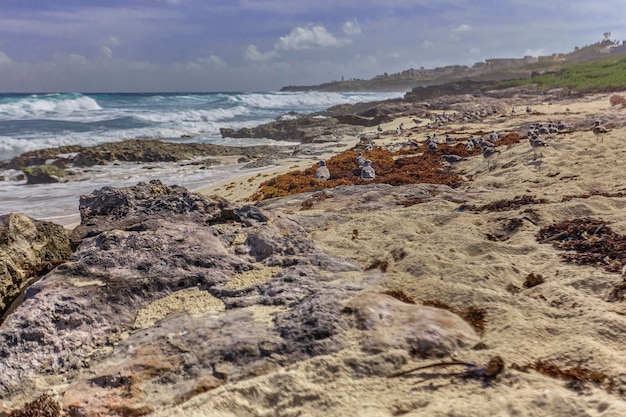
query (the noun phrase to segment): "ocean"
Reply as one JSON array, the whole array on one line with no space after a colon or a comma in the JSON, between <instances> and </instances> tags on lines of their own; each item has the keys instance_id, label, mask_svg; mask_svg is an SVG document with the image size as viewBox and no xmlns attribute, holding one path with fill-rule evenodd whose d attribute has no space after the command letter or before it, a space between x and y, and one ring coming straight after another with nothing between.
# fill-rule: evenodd
<instances>
[{"instance_id":1,"label":"ocean","mask_svg":"<svg viewBox=\"0 0 626 417\"><path fill-rule=\"evenodd\" d=\"M152 93L88 94L74 93L52 94L0 94L0 160L7 160L26 151L68 145L92 146L97 144L138 138L157 139L174 142L193 142L240 146L267 144L279 146L286 144L266 139L241 139L221 138L218 129L252 127L269 122L288 112L311 113L324 110L335 105L376 101L400 97L403 93L248 92L247 92L237 93ZM95 168L87 180L56 184L28 185L14 172L0 172L0 215L15 212L25 213L35 218L55 221L64 224L76 221L79 196L108 185L125 186L159 177L164 183L182 185L193 190L239 174L239 166L220 166L199 172L178 168L174 170L164 164L153 166L148 170L138 164L121 164Z\"/></svg>"}]
</instances>

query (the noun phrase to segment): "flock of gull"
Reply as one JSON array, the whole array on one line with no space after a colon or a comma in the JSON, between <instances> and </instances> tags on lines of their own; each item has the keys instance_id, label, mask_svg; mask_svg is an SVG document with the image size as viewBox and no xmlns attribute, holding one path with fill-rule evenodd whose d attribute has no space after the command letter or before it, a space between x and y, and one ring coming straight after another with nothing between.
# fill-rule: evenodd
<instances>
[{"instance_id":1,"label":"flock of gull","mask_svg":"<svg viewBox=\"0 0 626 417\"><path fill-rule=\"evenodd\" d=\"M547 123L534 123L529 125L526 131L526 135L533 153L533 161L543 156L541 149L550 145L549 141L554 139L557 134L568 133L572 131L568 125L560 121L554 122L548 119ZM488 134L475 137L470 134L465 143L465 148L470 151L479 148L484 159L487 163L487 171L491 170L496 167L494 160L501 151L496 147L500 136L495 130ZM477 121L483 118L498 113L495 107L488 110L466 111L462 113L451 114L445 113L428 115L427 129L439 128L450 122L459 122ZM360 178L364 180L373 180L376 172L372 166L372 161L368 159L359 150L355 161L361 173ZM436 133L426 134L424 142L428 151L433 152L443 143L451 145L459 142L446 133L443 138L437 137ZM449 173L460 163L468 160L468 158L455 154L447 154L442 156L442 160L446 165ZM319 180L330 180L331 175L325 161L321 160L314 176ZM604 135L610 131L597 120L591 129L597 141L603 141ZM415 149L420 146L420 142L411 137L409 133L408 141L390 147L394 149ZM361 137L361 146L364 151L371 151L375 146L373 141ZM395 130L396 135L401 135L406 129L403 122ZM377 128L376 139L384 132L380 124ZM532 114L531 106L526 106L526 115ZM422 120L413 118L414 123L419 125ZM514 106L510 113L517 113ZM534 163L537 167L540 163Z\"/></svg>"}]
</instances>

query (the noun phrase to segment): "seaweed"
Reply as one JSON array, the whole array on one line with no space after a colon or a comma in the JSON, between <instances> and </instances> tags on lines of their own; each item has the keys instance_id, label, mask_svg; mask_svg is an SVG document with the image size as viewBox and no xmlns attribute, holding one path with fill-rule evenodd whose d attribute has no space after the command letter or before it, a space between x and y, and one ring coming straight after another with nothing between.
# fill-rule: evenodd
<instances>
[{"instance_id":1,"label":"seaweed","mask_svg":"<svg viewBox=\"0 0 626 417\"><path fill-rule=\"evenodd\" d=\"M11 411L8 415L8 417L58 417L61 413L61 408L58 402L56 402L49 394L43 394L33 401L24 405L21 409Z\"/></svg>"},{"instance_id":2,"label":"seaweed","mask_svg":"<svg viewBox=\"0 0 626 417\"><path fill-rule=\"evenodd\" d=\"M482 366L477 364L459 361L438 362L433 364L425 365L395 373L388 376L388 378L393 378L403 376L416 371L437 367L462 366L467 367L466 371L458 373L451 374L451 376L459 376L466 378L480 379L488 383L502 373L505 367L504 360L499 356L493 356L486 365Z\"/></svg>"},{"instance_id":3,"label":"seaweed","mask_svg":"<svg viewBox=\"0 0 626 417\"><path fill-rule=\"evenodd\" d=\"M542 276L538 274L530 273L526 278L524 284L523 282L523 286L526 288L531 288L541 284L545 282L545 280Z\"/></svg>"},{"instance_id":4,"label":"seaweed","mask_svg":"<svg viewBox=\"0 0 626 417\"><path fill-rule=\"evenodd\" d=\"M314 204L316 204L328 198L332 198L332 195L323 190L314 193L309 197L301 203L301 210L308 210L312 208Z\"/></svg>"},{"instance_id":5,"label":"seaweed","mask_svg":"<svg viewBox=\"0 0 626 417\"><path fill-rule=\"evenodd\" d=\"M563 251L560 255L566 262L579 265L589 265L604 266L608 272L620 272L626 261L626 236L618 234L611 230L607 222L598 219L588 218L577 218L550 225L539 230L536 237L540 243L550 243L556 248Z\"/></svg>"},{"instance_id":6,"label":"seaweed","mask_svg":"<svg viewBox=\"0 0 626 417\"><path fill-rule=\"evenodd\" d=\"M515 210L527 205L540 204L545 204L549 202L546 199L533 197L528 195L517 196L510 200L500 200L480 206L470 205L463 205L459 209L477 212L487 211L492 212L499 212Z\"/></svg>"},{"instance_id":7,"label":"seaweed","mask_svg":"<svg viewBox=\"0 0 626 417\"><path fill-rule=\"evenodd\" d=\"M387 260L375 259L370 265L365 268L366 271L368 271L376 269L380 269L382 273L387 271L389 267L389 263Z\"/></svg>"},{"instance_id":8,"label":"seaweed","mask_svg":"<svg viewBox=\"0 0 626 417\"><path fill-rule=\"evenodd\" d=\"M415 300L411 295L407 294L402 290L395 289L391 289L383 292L383 293L392 297L398 300L408 304L416 304Z\"/></svg>"},{"instance_id":9,"label":"seaweed","mask_svg":"<svg viewBox=\"0 0 626 417\"><path fill-rule=\"evenodd\" d=\"M454 308L445 303L438 300L425 300L421 302L424 305L447 310L461 317L472 326L473 329L481 336L484 334L486 322L486 309L471 306L462 311Z\"/></svg>"},{"instance_id":10,"label":"seaweed","mask_svg":"<svg viewBox=\"0 0 626 417\"><path fill-rule=\"evenodd\" d=\"M568 387L578 391L582 389L586 383L592 383L598 386L608 383L605 387L610 391L611 383L611 379L607 374L578 366L573 368L562 368L555 364L540 360L534 362L523 366L513 364L510 368L526 372L531 369L549 377L566 381Z\"/></svg>"}]
</instances>

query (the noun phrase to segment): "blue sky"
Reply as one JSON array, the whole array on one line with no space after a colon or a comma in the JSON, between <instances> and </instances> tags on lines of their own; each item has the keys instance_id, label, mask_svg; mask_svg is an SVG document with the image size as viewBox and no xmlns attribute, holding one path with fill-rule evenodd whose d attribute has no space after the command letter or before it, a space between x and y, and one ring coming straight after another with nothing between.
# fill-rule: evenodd
<instances>
[{"instance_id":1,"label":"blue sky","mask_svg":"<svg viewBox=\"0 0 626 417\"><path fill-rule=\"evenodd\" d=\"M384 72L393 73L412 68L442 66L456 64L468 65L491 58L509 58L564 52L602 40L604 32L611 32L611 40L626 40L626 9L622 0L589 1L571 0L256 0L0 0L0 92L221 91L257 91L276 90L285 85L308 85L346 78L371 78Z\"/></svg>"}]
</instances>

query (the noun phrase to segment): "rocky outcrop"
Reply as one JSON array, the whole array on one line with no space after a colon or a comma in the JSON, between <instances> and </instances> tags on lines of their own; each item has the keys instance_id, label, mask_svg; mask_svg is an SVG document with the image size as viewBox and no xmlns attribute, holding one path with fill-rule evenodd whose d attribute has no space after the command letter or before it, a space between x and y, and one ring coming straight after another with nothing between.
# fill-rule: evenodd
<instances>
[{"instance_id":1,"label":"rocky outcrop","mask_svg":"<svg viewBox=\"0 0 626 417\"><path fill-rule=\"evenodd\" d=\"M359 346L363 355L383 355L369 365L348 359L357 375L384 375L407 361L411 355L438 356L475 343L478 338L465 322L447 311L406 304L372 290L366 282L345 277L362 271L358 262L329 255L307 237L308 231L291 217L277 212L271 215L257 207L236 205L219 198L206 198L176 186L170 187L154 181L120 189L106 187L80 199L81 223L72 233L75 255L25 291L24 301L7 317L0 330L0 399L19 395L37 397L39 387L45 387L50 375L60 375L67 383L61 392L63 410L71 415L142 415L161 407L177 404L221 385L267 373L295 362Z\"/></svg>"},{"instance_id":2,"label":"rocky outcrop","mask_svg":"<svg viewBox=\"0 0 626 417\"><path fill-rule=\"evenodd\" d=\"M281 141L291 141L303 143L310 143L322 141L327 137L353 136L357 134L362 126L366 126L370 122L366 119L348 115L340 116L341 122L335 117L330 117L319 114L317 115L292 115L289 117L283 117L269 123L250 128L235 129L225 128L220 128L220 133L223 137L240 138L268 138Z\"/></svg>"},{"instance_id":3,"label":"rocky outcrop","mask_svg":"<svg viewBox=\"0 0 626 417\"><path fill-rule=\"evenodd\" d=\"M22 169L26 177L28 184L45 184L63 182L67 181L67 173L60 167L53 165L40 165L38 166L26 167Z\"/></svg>"},{"instance_id":4,"label":"rocky outcrop","mask_svg":"<svg viewBox=\"0 0 626 417\"><path fill-rule=\"evenodd\" d=\"M95 165L102 165L117 161L136 162L169 162L178 161L201 157L246 155L251 158L266 156L276 156L282 149L270 146L258 146L242 147L195 143L170 143L157 140L141 139L135 139L119 142L111 142L91 147L71 146L38 150L24 153L0 165L1 169L22 169L26 167L56 164L60 167L68 166L81 167L87 167ZM289 153L289 148L283 151Z\"/></svg>"},{"instance_id":5,"label":"rocky outcrop","mask_svg":"<svg viewBox=\"0 0 626 417\"><path fill-rule=\"evenodd\" d=\"M71 254L68 233L63 227L52 223L32 219L22 214L11 214L0 216L0 318L11 303L20 293L31 279L42 275L69 258Z\"/></svg>"}]
</instances>

